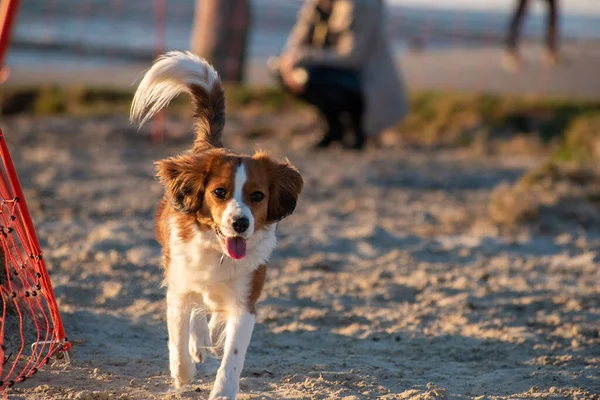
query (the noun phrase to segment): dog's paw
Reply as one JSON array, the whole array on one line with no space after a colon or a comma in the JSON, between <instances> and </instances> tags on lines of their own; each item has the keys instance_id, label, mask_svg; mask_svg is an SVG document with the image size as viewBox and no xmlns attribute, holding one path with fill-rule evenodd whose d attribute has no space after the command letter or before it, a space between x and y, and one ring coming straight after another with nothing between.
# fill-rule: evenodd
<instances>
[{"instance_id":1,"label":"dog's paw","mask_svg":"<svg viewBox=\"0 0 600 400\"><path fill-rule=\"evenodd\" d=\"M205 361L207 352L211 347L211 340L208 323L205 314L201 313L193 313L190 327L189 348L189 352L192 360L196 363L201 363Z\"/></svg>"},{"instance_id":2,"label":"dog's paw","mask_svg":"<svg viewBox=\"0 0 600 400\"><path fill-rule=\"evenodd\" d=\"M209 333L207 329L202 332L200 332L196 335L191 335L189 343L189 350L191 358L195 363L201 363L206 360L207 350L211 348L211 342Z\"/></svg>"},{"instance_id":3,"label":"dog's paw","mask_svg":"<svg viewBox=\"0 0 600 400\"><path fill-rule=\"evenodd\" d=\"M192 379L180 378L173 378L173 385L174 389L179 390L192 383Z\"/></svg>"},{"instance_id":4,"label":"dog's paw","mask_svg":"<svg viewBox=\"0 0 600 400\"><path fill-rule=\"evenodd\" d=\"M211 393L209 399L210 400L234 400L236 399L236 395L232 395L230 396L219 393L215 394L216 393Z\"/></svg>"},{"instance_id":5,"label":"dog's paw","mask_svg":"<svg viewBox=\"0 0 600 400\"><path fill-rule=\"evenodd\" d=\"M234 400L239 392L239 377L235 370L225 369L221 367L218 371L214 385L210 395L209 399L229 399Z\"/></svg>"},{"instance_id":6,"label":"dog's paw","mask_svg":"<svg viewBox=\"0 0 600 400\"><path fill-rule=\"evenodd\" d=\"M202 347L197 347L197 344L195 343L190 342L189 351L190 351L190 355L192 359L195 363L202 363L205 361L206 357L206 349Z\"/></svg>"},{"instance_id":7,"label":"dog's paw","mask_svg":"<svg viewBox=\"0 0 600 400\"><path fill-rule=\"evenodd\" d=\"M176 389L178 389L192 382L195 376L196 370L195 365L190 358L186 360L181 360L180 362L171 364L171 376L173 379L173 384Z\"/></svg>"}]
</instances>

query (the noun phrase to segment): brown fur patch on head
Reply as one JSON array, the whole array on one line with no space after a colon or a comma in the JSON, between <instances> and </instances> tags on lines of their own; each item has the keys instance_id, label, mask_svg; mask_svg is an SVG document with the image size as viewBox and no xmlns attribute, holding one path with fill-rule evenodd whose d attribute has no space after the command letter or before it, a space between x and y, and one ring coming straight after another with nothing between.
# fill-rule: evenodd
<instances>
[{"instance_id":1,"label":"brown fur patch on head","mask_svg":"<svg viewBox=\"0 0 600 400\"><path fill-rule=\"evenodd\" d=\"M226 206L226 202L210 194L217 188L223 188L228 192L233 191L233 183L236 169L240 162L240 158L223 149L213 149L200 154L185 154L156 162L157 176L165 188L167 199L174 210L187 215L194 215L200 223L210 225L219 220Z\"/></svg>"},{"instance_id":2,"label":"brown fur patch on head","mask_svg":"<svg viewBox=\"0 0 600 400\"><path fill-rule=\"evenodd\" d=\"M265 219L267 224L279 221L291 214L294 210L303 187L303 181L302 177L298 171L287 159L282 162L275 161L264 152L257 152L252 159L260 163L268 176L269 182L268 207Z\"/></svg>"},{"instance_id":3,"label":"brown fur patch on head","mask_svg":"<svg viewBox=\"0 0 600 400\"><path fill-rule=\"evenodd\" d=\"M162 160L155 163L156 166L157 176L164 187L170 204L175 210L187 214L193 214L199 211L202 206L205 176L206 171L205 166L205 158L201 156L195 156L186 154Z\"/></svg>"}]
</instances>

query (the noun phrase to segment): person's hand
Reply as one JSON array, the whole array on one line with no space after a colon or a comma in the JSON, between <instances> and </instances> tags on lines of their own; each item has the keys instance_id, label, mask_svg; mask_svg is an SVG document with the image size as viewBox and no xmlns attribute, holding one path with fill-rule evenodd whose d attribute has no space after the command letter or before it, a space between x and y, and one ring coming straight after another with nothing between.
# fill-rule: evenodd
<instances>
[{"instance_id":1,"label":"person's hand","mask_svg":"<svg viewBox=\"0 0 600 400\"><path fill-rule=\"evenodd\" d=\"M286 73L282 74L282 78L284 81L286 85L293 93L297 94L301 94L304 90L304 84L299 81L295 75L293 70L288 73Z\"/></svg>"},{"instance_id":2,"label":"person's hand","mask_svg":"<svg viewBox=\"0 0 600 400\"><path fill-rule=\"evenodd\" d=\"M11 71L9 67L7 66L3 66L5 67L0 67L0 84L4 83L8 78L10 74Z\"/></svg>"},{"instance_id":3,"label":"person's hand","mask_svg":"<svg viewBox=\"0 0 600 400\"><path fill-rule=\"evenodd\" d=\"M292 92L297 93L302 93L304 90L304 83L299 80L295 73L295 58L292 53L284 53L280 58L280 71L282 79L285 84Z\"/></svg>"},{"instance_id":4,"label":"person's hand","mask_svg":"<svg viewBox=\"0 0 600 400\"><path fill-rule=\"evenodd\" d=\"M279 66L280 70L292 70L294 67L295 61L295 57L292 52L288 51L281 54L279 58Z\"/></svg>"}]
</instances>

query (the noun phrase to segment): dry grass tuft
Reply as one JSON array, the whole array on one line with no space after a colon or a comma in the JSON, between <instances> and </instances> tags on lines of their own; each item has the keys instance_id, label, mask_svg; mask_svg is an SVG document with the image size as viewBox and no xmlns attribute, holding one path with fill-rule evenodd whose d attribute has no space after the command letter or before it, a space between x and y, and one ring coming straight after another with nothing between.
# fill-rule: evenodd
<instances>
[{"instance_id":1,"label":"dry grass tuft","mask_svg":"<svg viewBox=\"0 0 600 400\"><path fill-rule=\"evenodd\" d=\"M386 147L404 145L469 148L478 153L487 154L491 153L530 154L546 153L554 154L554 160L586 162L600 158L600 102L572 100L543 97L509 96L485 93L448 93L432 91L410 93L410 112L402 123L380 136L380 144ZM88 117L95 116L127 116L134 89L120 91L111 89L84 87L75 88L55 87L7 89L0 94L0 115L28 114L33 115L63 115ZM296 115L306 107L279 88L266 86L229 85L225 87L228 112L240 115ZM183 117L191 117L193 111L186 96L179 96L169 108L168 114ZM271 134L272 130L267 127L254 130L251 135Z\"/></svg>"},{"instance_id":2,"label":"dry grass tuft","mask_svg":"<svg viewBox=\"0 0 600 400\"><path fill-rule=\"evenodd\" d=\"M513 185L504 183L500 185L492 192L487 211L487 216L491 222L500 227L509 229L524 225L530 225L540 231L549 233L563 230L574 227L588 229L596 225L600 220L600 176L597 170L589 166L583 166L577 163L563 163L549 162L529 172Z\"/></svg>"},{"instance_id":3,"label":"dry grass tuft","mask_svg":"<svg viewBox=\"0 0 600 400\"><path fill-rule=\"evenodd\" d=\"M573 119L565 131L563 140L556 152L556 158L560 160L574 160L580 162L589 162L600 158L600 113L587 113Z\"/></svg>"},{"instance_id":4,"label":"dry grass tuft","mask_svg":"<svg viewBox=\"0 0 600 400\"><path fill-rule=\"evenodd\" d=\"M502 226L511 227L520 224L532 222L537 218L541 202L535 191L532 190L524 185L517 184L513 186L506 183L502 183L493 190L488 207L488 215L492 223Z\"/></svg>"}]
</instances>

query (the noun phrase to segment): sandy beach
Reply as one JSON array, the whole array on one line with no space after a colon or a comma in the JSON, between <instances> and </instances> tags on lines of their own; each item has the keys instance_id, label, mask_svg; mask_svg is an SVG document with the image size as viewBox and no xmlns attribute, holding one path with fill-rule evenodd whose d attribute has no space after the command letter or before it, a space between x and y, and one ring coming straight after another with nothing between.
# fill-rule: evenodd
<instances>
[{"instance_id":1,"label":"sandy beach","mask_svg":"<svg viewBox=\"0 0 600 400\"><path fill-rule=\"evenodd\" d=\"M241 383L240 399L417 399L600 398L599 270L600 230L569 224L559 233L537 233L524 227L504 235L484 218L492 189L502 182L512 182L541 160L533 156L479 156L457 150L416 150L394 146L361 154L339 151L312 153L307 146L317 135L311 114L267 116L230 115L225 141L236 150L252 150L255 144L291 159L304 175L306 187L295 214L278 226L279 246L273 257ZM153 177L153 161L183 151L191 144L190 121L172 121L167 125L172 136L165 144L151 145L146 128L138 132L122 118L83 119L15 117L4 121L3 128L19 173L44 250L69 339L73 342L73 364L67 367L60 359L11 392L10 399L202 399L208 397L219 361L212 359L198 368L197 382L177 393L170 388L164 295L159 264L160 248L154 239L152 217L162 189ZM253 136L251 127L266 123L274 128Z\"/></svg>"}]
</instances>

